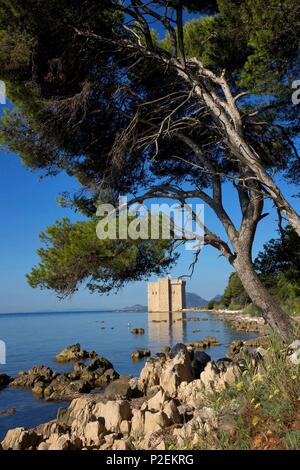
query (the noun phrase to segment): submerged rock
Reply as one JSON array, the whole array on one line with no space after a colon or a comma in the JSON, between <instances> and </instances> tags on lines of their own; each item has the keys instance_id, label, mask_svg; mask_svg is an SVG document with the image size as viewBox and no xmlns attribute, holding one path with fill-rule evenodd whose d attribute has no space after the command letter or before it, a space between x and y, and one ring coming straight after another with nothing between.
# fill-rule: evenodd
<instances>
[{"instance_id":1,"label":"submerged rock","mask_svg":"<svg viewBox=\"0 0 300 470\"><path fill-rule=\"evenodd\" d=\"M145 332L146 331L142 328L136 328L132 330L131 331L132 334L137 334L135 335L140 334L144 334Z\"/></svg>"},{"instance_id":2,"label":"submerged rock","mask_svg":"<svg viewBox=\"0 0 300 470\"><path fill-rule=\"evenodd\" d=\"M139 349L135 351L132 352L131 357L134 360L139 360L145 357L147 357L151 356L151 352L150 349L144 348L143 349Z\"/></svg>"},{"instance_id":3,"label":"submerged rock","mask_svg":"<svg viewBox=\"0 0 300 470\"><path fill-rule=\"evenodd\" d=\"M33 393L39 398L44 398L48 400L71 400L83 393L90 393L91 390L106 385L119 378L119 374L113 369L113 365L107 359L93 352L88 354L92 359L87 365L82 362L77 362L74 366L74 371L61 373L55 372L51 368L43 366L37 366L33 367L26 372L20 372L17 378L11 381L10 385L14 387L31 388ZM78 350L77 346L75 349Z\"/></svg>"}]
</instances>

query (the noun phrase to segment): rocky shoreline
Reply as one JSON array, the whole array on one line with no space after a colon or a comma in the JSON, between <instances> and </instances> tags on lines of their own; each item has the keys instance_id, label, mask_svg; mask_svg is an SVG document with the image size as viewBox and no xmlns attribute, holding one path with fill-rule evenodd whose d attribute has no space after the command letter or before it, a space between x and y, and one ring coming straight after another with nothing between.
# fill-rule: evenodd
<instances>
[{"instance_id":1,"label":"rocky shoreline","mask_svg":"<svg viewBox=\"0 0 300 470\"><path fill-rule=\"evenodd\" d=\"M100 380L103 384L103 374L111 379L104 392L88 394L76 391L80 395L71 401L69 407L59 409L56 419L32 429L18 428L9 430L1 444L2 450L61 450L74 449L78 450L95 449L101 450L154 449L181 448L196 445L199 438L208 434L218 436L221 432L233 436L237 431L233 417L240 411L233 407L219 414L215 414L211 401L213 394L224 390L238 382L245 372L251 367L257 375L264 371L264 357L269 353L261 346L267 338L256 339L248 342L237 341L233 342L227 356L214 362L205 351L193 349L188 350L184 344L178 344L171 349L167 348L162 352L148 359L138 377L119 377L108 360L93 352L90 365L82 366L79 381L86 375L87 382ZM36 376L32 389L38 388L41 376L50 385L43 389L43 396L48 396L45 392L49 387L54 390L53 382L63 380L51 372L51 369L42 366L30 370L27 374L22 374L9 385L15 387L14 381L21 381L32 387L31 379ZM82 355L82 350L76 345L75 354ZM68 385L74 391L74 383ZM78 362L73 369L78 371ZM37 379L36 373L43 374ZM300 348L300 341L295 345Z\"/></svg>"}]
</instances>

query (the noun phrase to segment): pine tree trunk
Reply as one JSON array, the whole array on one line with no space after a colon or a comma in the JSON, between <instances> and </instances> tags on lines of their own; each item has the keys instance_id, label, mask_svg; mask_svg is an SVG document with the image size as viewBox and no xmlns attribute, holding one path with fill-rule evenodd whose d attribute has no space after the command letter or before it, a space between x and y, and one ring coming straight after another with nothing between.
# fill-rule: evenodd
<instances>
[{"instance_id":1,"label":"pine tree trunk","mask_svg":"<svg viewBox=\"0 0 300 470\"><path fill-rule=\"evenodd\" d=\"M264 318L273 331L286 342L290 342L293 338L293 328L288 315L281 308L277 302L263 285L256 272L255 271L252 261L247 254L241 253L243 254L238 254L233 263L234 268L235 268L244 287L253 303L262 310L262 314Z\"/></svg>"}]
</instances>

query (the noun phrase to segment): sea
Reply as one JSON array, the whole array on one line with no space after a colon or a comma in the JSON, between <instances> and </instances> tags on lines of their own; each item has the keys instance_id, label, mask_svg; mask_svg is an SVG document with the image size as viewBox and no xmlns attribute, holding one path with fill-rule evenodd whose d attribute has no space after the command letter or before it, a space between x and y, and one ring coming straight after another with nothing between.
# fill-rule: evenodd
<instances>
[{"instance_id":1,"label":"sea","mask_svg":"<svg viewBox=\"0 0 300 470\"><path fill-rule=\"evenodd\" d=\"M0 314L0 340L6 344L6 364L0 364L0 372L15 377L20 370L26 371L31 367L37 365L46 365L58 371L67 371L72 369L72 364L57 364L54 359L56 354L71 344L80 343L81 347L90 351L94 350L111 361L118 374L138 376L146 360L135 361L131 360L131 353L137 348L150 348L152 356L167 346L171 346L179 342L184 343L198 341L209 335L219 339L220 345L209 348L206 352L214 359L224 357L231 342L236 339L251 339L255 334L234 331L227 322L222 320L222 316L205 312L195 312L183 314L183 318L159 323L145 312L134 312L78 311L76 312L55 312ZM0 412L13 408L17 411L13 415L0 414L0 440L2 440L8 430L15 427L32 427L55 418L59 408L67 406L65 402L54 403L35 398L30 390L7 387L0 391ZM146 332L142 335L135 335L130 332L134 328L143 328Z\"/></svg>"}]
</instances>

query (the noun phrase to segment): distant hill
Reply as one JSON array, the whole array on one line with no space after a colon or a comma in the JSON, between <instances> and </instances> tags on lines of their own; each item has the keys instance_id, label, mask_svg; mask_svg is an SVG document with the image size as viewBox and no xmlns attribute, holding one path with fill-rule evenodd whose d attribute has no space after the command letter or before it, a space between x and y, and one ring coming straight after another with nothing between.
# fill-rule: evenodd
<instances>
[{"instance_id":1,"label":"distant hill","mask_svg":"<svg viewBox=\"0 0 300 470\"><path fill-rule=\"evenodd\" d=\"M135 305L122 308L123 309L119 309L116 311L125 312L144 312L148 311L148 308L149 307L138 304L135 304Z\"/></svg>"},{"instance_id":2,"label":"distant hill","mask_svg":"<svg viewBox=\"0 0 300 470\"><path fill-rule=\"evenodd\" d=\"M204 299L200 296L194 293L191 293L187 292L186 295L186 308L189 308L201 306L206 306L208 305L208 301Z\"/></svg>"},{"instance_id":3,"label":"distant hill","mask_svg":"<svg viewBox=\"0 0 300 470\"><path fill-rule=\"evenodd\" d=\"M217 295L210 300L217 302L221 302L223 300L223 296L219 294Z\"/></svg>"}]
</instances>

